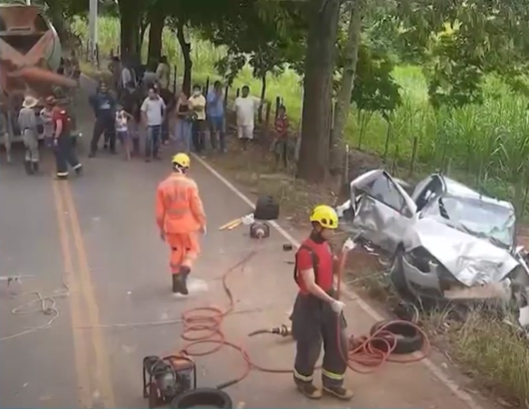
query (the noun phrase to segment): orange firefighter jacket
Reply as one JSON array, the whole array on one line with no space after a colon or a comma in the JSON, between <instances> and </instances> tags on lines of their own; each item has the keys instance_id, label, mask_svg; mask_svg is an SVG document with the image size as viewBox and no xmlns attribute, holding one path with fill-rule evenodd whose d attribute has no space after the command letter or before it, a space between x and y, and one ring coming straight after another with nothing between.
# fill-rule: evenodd
<instances>
[{"instance_id":1,"label":"orange firefighter jacket","mask_svg":"<svg viewBox=\"0 0 529 409\"><path fill-rule=\"evenodd\" d=\"M203 206L196 183L185 175L177 173L173 173L167 178L159 184L156 197L156 218L157 224L161 232L165 234L182 234L194 232L205 226L206 222L206 218Z\"/></svg>"}]
</instances>

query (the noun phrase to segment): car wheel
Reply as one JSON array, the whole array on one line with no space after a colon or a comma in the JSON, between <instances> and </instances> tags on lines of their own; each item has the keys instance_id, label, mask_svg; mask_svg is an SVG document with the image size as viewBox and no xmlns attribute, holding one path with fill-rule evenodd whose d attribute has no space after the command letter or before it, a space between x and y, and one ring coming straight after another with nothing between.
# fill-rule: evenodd
<instances>
[{"instance_id":1,"label":"car wheel","mask_svg":"<svg viewBox=\"0 0 529 409\"><path fill-rule=\"evenodd\" d=\"M370 335L373 335L383 327L383 331L387 331L395 336L396 344L392 354L409 354L419 350L424 346L424 340L422 335L414 324L410 323L402 322L380 321L373 326L370 331ZM390 338L381 334L381 338Z\"/></svg>"}]
</instances>

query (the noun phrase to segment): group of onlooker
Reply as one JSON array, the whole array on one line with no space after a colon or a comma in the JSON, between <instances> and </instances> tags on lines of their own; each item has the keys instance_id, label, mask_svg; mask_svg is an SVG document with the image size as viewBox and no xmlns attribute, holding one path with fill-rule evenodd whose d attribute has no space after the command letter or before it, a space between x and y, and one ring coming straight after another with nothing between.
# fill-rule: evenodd
<instances>
[{"instance_id":1,"label":"group of onlooker","mask_svg":"<svg viewBox=\"0 0 529 409\"><path fill-rule=\"evenodd\" d=\"M105 148L112 153L116 153L116 138L123 143L126 157L137 156L140 150L140 134L145 138L144 153L146 161L158 158L160 144L168 144L171 140L176 144L175 151L202 153L209 149L226 152L225 110L226 104L223 87L220 81L216 81L205 96L200 85L193 86L191 95L186 95L185 90L177 90L176 95L168 89L170 85L170 69L166 57L162 56L157 64L141 67L130 60L122 62L115 56L109 68L112 72L116 94L110 92L105 84L101 84L97 93L90 98L96 117L90 155L95 157L100 136L105 133ZM242 86L241 95L236 98L234 106L236 115L237 135L243 149L247 149L248 142L254 139L254 130L255 116L262 103L260 99L251 96L249 86ZM282 163L287 167L289 124L285 108L281 105L275 123L276 137L271 148L276 155L277 164Z\"/></svg>"}]
</instances>

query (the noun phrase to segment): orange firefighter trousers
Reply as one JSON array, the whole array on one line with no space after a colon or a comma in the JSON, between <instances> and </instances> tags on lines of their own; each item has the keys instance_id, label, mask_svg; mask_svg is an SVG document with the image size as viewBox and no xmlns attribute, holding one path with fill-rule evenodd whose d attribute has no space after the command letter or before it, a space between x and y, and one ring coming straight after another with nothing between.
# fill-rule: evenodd
<instances>
[{"instance_id":1,"label":"orange firefighter trousers","mask_svg":"<svg viewBox=\"0 0 529 409\"><path fill-rule=\"evenodd\" d=\"M185 266L191 269L200 252L199 240L198 239L198 235L195 231L195 233L168 234L166 237L166 241L170 247L171 251L170 260L170 267L172 274L178 274L181 266Z\"/></svg>"}]
</instances>

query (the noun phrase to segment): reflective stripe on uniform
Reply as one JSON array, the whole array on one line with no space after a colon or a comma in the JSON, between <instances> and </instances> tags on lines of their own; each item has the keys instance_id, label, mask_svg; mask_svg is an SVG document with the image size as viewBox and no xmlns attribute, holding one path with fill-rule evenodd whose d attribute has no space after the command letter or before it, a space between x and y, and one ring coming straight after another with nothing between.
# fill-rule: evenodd
<instances>
[{"instance_id":1,"label":"reflective stripe on uniform","mask_svg":"<svg viewBox=\"0 0 529 409\"><path fill-rule=\"evenodd\" d=\"M337 374L326 370L322 368L322 375L330 379L339 381L344 379L345 378L345 374L344 373L340 374Z\"/></svg>"},{"instance_id":2,"label":"reflective stripe on uniform","mask_svg":"<svg viewBox=\"0 0 529 409\"><path fill-rule=\"evenodd\" d=\"M305 382L312 382L313 378L313 376L312 375L308 376L301 375L295 368L293 371L294 378L299 379L299 380Z\"/></svg>"},{"instance_id":3,"label":"reflective stripe on uniform","mask_svg":"<svg viewBox=\"0 0 529 409\"><path fill-rule=\"evenodd\" d=\"M75 170L76 170L82 167L82 165L83 164L79 163L72 168Z\"/></svg>"}]
</instances>

